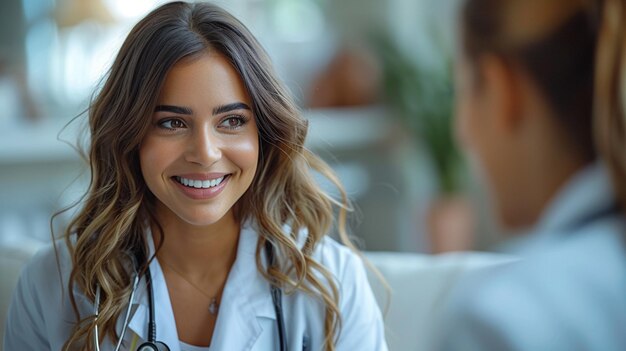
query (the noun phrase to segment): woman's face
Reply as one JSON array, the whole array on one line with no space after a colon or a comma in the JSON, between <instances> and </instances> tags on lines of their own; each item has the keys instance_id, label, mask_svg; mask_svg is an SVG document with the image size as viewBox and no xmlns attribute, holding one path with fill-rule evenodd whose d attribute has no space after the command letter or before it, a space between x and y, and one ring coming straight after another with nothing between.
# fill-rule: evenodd
<instances>
[{"instance_id":1,"label":"woman's face","mask_svg":"<svg viewBox=\"0 0 626 351\"><path fill-rule=\"evenodd\" d=\"M515 214L516 199L515 170L515 153L511 145L511 137L506 131L506 110L503 106L502 81L497 70L493 70L493 62L483 62L480 71L477 63L468 61L462 57L457 60L455 69L456 81L456 115L455 124L457 137L474 170L486 184L492 195L496 211L501 223L509 227L513 221L510 217Z\"/></svg>"},{"instance_id":2,"label":"woman's face","mask_svg":"<svg viewBox=\"0 0 626 351\"><path fill-rule=\"evenodd\" d=\"M143 176L148 187L157 199L157 214L171 216L192 225L204 226L216 223L226 215L232 215L233 207L251 185L257 168L259 151L258 131L254 116L251 110L252 104L241 79L232 66L222 54L208 53L196 58L180 60L168 73L151 120L151 126L140 147L140 163Z\"/></svg>"}]
</instances>

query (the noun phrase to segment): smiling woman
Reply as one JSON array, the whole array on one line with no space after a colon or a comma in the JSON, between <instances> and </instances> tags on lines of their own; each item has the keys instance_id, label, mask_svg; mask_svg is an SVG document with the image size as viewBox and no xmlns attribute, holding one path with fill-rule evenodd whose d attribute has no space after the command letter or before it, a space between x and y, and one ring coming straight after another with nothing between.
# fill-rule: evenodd
<instances>
[{"instance_id":1,"label":"smiling woman","mask_svg":"<svg viewBox=\"0 0 626 351\"><path fill-rule=\"evenodd\" d=\"M93 350L106 349L175 350L287 350L386 350L382 321L359 255L347 239L345 224L349 204L342 186L327 165L303 147L308 125L274 73L266 54L244 25L223 10L211 4L174 2L156 9L137 24L129 34L89 110L91 185L78 214L65 232L65 245L59 243L38 255L23 272L8 318L5 350ZM323 192L312 177L311 167L334 183L342 197L338 200ZM327 237L333 222L346 247Z\"/></svg>"},{"instance_id":2,"label":"smiling woman","mask_svg":"<svg viewBox=\"0 0 626 351\"><path fill-rule=\"evenodd\" d=\"M158 257L161 262L172 262L164 272L168 285L180 340L197 345L210 344L217 310L217 301L233 261L241 224L235 216L235 205L251 185L257 168L259 153L258 129L250 107L252 103L243 83L226 57L208 50L190 58L185 58L174 65L168 73L160 93L150 127L146 133L139 149L139 159L144 180L155 200L152 204L159 223L174 240L163 240ZM217 258L216 262L222 269L206 269L207 256ZM180 260L183 254L189 260ZM161 239L156 237L157 244L161 244ZM207 308L198 310L203 304Z\"/></svg>"},{"instance_id":3,"label":"smiling woman","mask_svg":"<svg viewBox=\"0 0 626 351\"><path fill-rule=\"evenodd\" d=\"M220 220L228 220L231 226L235 225L234 206L250 186L257 169L259 152L258 129L250 107L252 103L243 83L224 55L206 52L198 57L186 59L176 64L168 74L160 94L152 121L152 126L148 131L139 150L142 173L148 187L158 200L156 206L162 224L173 221L181 221L197 226L208 226Z\"/></svg>"}]
</instances>

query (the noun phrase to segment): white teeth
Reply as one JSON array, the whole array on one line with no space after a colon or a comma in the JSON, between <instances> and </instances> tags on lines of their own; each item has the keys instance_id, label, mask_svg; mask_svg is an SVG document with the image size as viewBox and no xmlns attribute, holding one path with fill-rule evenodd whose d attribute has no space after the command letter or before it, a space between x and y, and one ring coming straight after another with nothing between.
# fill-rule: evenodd
<instances>
[{"instance_id":1,"label":"white teeth","mask_svg":"<svg viewBox=\"0 0 626 351\"><path fill-rule=\"evenodd\" d=\"M224 177L216 178L218 179L208 180L194 180L181 177L176 177L176 180L180 183L186 186L196 188L207 188L214 187L218 185L223 181Z\"/></svg>"}]
</instances>

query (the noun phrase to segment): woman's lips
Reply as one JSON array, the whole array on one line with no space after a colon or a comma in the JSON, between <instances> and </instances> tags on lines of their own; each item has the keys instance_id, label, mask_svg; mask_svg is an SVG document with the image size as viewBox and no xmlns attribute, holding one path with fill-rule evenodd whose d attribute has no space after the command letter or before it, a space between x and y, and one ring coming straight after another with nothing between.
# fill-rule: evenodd
<instances>
[{"instance_id":1,"label":"woman's lips","mask_svg":"<svg viewBox=\"0 0 626 351\"><path fill-rule=\"evenodd\" d=\"M227 184L230 178L231 174L223 174L216 177L213 174L213 178L207 176L201 177L195 177L195 180L191 175L177 176L171 178L181 192L192 199L199 200L210 199L218 196Z\"/></svg>"},{"instance_id":2,"label":"woman's lips","mask_svg":"<svg viewBox=\"0 0 626 351\"><path fill-rule=\"evenodd\" d=\"M204 178L193 178L181 176L176 176L172 178L176 181L185 186L192 188L209 188L217 186L224 180L227 175L220 175L222 176L212 178L208 177Z\"/></svg>"}]
</instances>

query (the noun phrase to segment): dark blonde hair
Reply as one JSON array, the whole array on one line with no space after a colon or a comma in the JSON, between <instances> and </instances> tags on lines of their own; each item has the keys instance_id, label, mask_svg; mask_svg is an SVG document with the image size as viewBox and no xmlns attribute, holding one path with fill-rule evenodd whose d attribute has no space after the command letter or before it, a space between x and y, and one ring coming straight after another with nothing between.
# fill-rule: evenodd
<instances>
[{"instance_id":1,"label":"dark blonde hair","mask_svg":"<svg viewBox=\"0 0 626 351\"><path fill-rule=\"evenodd\" d=\"M571 141L586 160L591 161L598 156L602 157L608 165L622 208L626 208L626 10L626 0L467 0L464 5L461 20L462 42L465 53L471 63L484 54L494 54L523 67L540 90Z\"/></svg>"},{"instance_id":2,"label":"dark blonde hair","mask_svg":"<svg viewBox=\"0 0 626 351\"><path fill-rule=\"evenodd\" d=\"M73 334L66 344L66 349L77 347L91 351L94 326L98 324L102 337L108 336L117 341L115 325L129 298L131 287L130 256L137 258L139 271L145 270L150 260L145 235L148 226L153 223L160 228L153 209L154 198L144 182L139 164L139 147L147 130L161 88L168 72L177 61L209 51L217 51L227 58L240 76L253 102L252 108L259 130L259 167L251 186L237 204L237 216L239 221L253 220L260 230L256 253L257 269L270 281L290 291L299 290L320 298L325 307L325 349L333 350L342 325L338 304L339 293L335 277L311 257L318 243L334 225L334 209L338 209L337 230L343 242L352 248L345 229L346 216L349 206L345 191L327 164L303 147L307 131L307 124L287 91L277 79L267 54L244 25L225 11L214 5L205 3L172 2L159 7L144 18L133 28L123 44L100 91L89 107L89 122L91 138L88 157L91 170L91 183L81 209L66 230L66 242L70 249L73 267L70 278L70 295L75 285L93 301L97 285L101 287L100 316L79 316L73 294L71 299L79 321ZM270 241L287 264L277 268L264 268L259 257L266 242ZM337 200L325 193L312 178L311 169L329 178L341 192L341 199ZM296 240L299 233L307 233L301 248Z\"/></svg>"}]
</instances>

